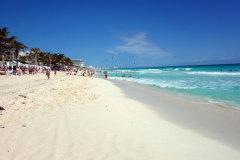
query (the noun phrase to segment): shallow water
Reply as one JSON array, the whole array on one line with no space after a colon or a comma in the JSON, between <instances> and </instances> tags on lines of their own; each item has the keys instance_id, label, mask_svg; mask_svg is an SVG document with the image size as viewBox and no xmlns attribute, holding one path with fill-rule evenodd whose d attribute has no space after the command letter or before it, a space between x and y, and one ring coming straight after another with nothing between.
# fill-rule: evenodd
<instances>
[{"instance_id":1,"label":"shallow water","mask_svg":"<svg viewBox=\"0 0 240 160\"><path fill-rule=\"evenodd\" d=\"M235 108L240 109L240 65L212 65L210 66L197 66L175 67L167 67L145 68L135 68L117 69L113 69L97 70L102 72L107 71L109 79L115 79L123 81L128 81L146 87L154 89L159 89L167 91L183 96L196 99L201 100L207 101L211 103L215 103L226 106ZM103 73L100 77L104 78ZM121 76L125 74L126 78Z\"/></svg>"}]
</instances>

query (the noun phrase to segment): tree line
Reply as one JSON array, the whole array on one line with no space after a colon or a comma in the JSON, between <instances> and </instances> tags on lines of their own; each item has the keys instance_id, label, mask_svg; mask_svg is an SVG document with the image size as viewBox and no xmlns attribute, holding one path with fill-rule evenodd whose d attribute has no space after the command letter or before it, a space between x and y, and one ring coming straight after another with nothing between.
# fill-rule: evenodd
<instances>
[{"instance_id":1,"label":"tree line","mask_svg":"<svg viewBox=\"0 0 240 160\"><path fill-rule=\"evenodd\" d=\"M35 47L30 47L30 51L29 52L25 52L27 56L19 56L20 51L25 51L23 50L29 48L21 42L17 42L18 37L14 36L8 37L9 35L8 28L6 27L2 27L4 28L0 28L0 55L1 53L0 61L4 61L8 59L13 60L15 60L17 63L16 67L18 67L18 62L32 64L32 65L51 66L57 66L60 68L61 64L63 66L73 66L73 64L72 60L64 55L65 54L46 52L42 52L39 48Z\"/></svg>"}]
</instances>

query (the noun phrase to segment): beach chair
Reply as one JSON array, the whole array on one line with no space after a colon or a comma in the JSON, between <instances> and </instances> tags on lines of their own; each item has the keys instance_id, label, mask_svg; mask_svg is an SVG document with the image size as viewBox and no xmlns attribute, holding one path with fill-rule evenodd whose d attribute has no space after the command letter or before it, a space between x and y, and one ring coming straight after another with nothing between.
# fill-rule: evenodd
<instances>
[{"instance_id":1,"label":"beach chair","mask_svg":"<svg viewBox=\"0 0 240 160\"><path fill-rule=\"evenodd\" d=\"M6 75L6 77L12 75L13 71L0 71L0 75Z\"/></svg>"},{"instance_id":2,"label":"beach chair","mask_svg":"<svg viewBox=\"0 0 240 160\"><path fill-rule=\"evenodd\" d=\"M0 75L6 75L6 71L0 71Z\"/></svg>"}]
</instances>

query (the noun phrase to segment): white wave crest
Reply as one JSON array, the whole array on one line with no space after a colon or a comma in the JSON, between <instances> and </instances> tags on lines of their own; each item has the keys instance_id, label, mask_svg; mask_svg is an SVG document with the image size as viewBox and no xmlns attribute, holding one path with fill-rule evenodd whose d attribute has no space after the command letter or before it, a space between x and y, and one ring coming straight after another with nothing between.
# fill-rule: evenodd
<instances>
[{"instance_id":1,"label":"white wave crest","mask_svg":"<svg viewBox=\"0 0 240 160\"><path fill-rule=\"evenodd\" d=\"M137 79L139 78L130 78L114 77L109 77L109 79L113 79L126 81L133 82L141 84L149 85L153 85L161 88L168 88L185 89L195 89L198 87L194 86L196 87L190 86L182 86L184 85L180 83L182 82L176 81L169 82L165 81L153 80L143 78Z\"/></svg>"},{"instance_id":2,"label":"white wave crest","mask_svg":"<svg viewBox=\"0 0 240 160\"><path fill-rule=\"evenodd\" d=\"M134 71L140 74L151 73L162 73L162 70L156 69L142 69L144 70L140 70Z\"/></svg>"},{"instance_id":3,"label":"white wave crest","mask_svg":"<svg viewBox=\"0 0 240 160\"><path fill-rule=\"evenodd\" d=\"M200 72L187 72L187 74L194 74L209 75L225 75L236 76L240 76L240 72L204 72L198 71Z\"/></svg>"}]
</instances>

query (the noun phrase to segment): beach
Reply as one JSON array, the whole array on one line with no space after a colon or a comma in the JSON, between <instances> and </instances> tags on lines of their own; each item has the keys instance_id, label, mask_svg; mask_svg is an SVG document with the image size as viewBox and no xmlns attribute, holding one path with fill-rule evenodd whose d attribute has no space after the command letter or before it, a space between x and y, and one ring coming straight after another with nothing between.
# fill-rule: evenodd
<instances>
[{"instance_id":1,"label":"beach","mask_svg":"<svg viewBox=\"0 0 240 160\"><path fill-rule=\"evenodd\" d=\"M225 160L228 159L235 160L240 159L239 135L239 110L231 109L207 103L203 103L181 99L173 96L161 93L156 94L147 90L124 83L106 80L94 77L92 78L73 75L67 75L63 72L58 72L56 77L51 72L51 77L49 81L45 74L28 75L20 76L11 76L7 78L0 76L1 86L0 94L1 96L0 106L6 110L0 110L0 159L42 159L109 159L113 160L118 159L156 159L173 160L177 159L184 160L221 159Z\"/></svg>"}]
</instances>

